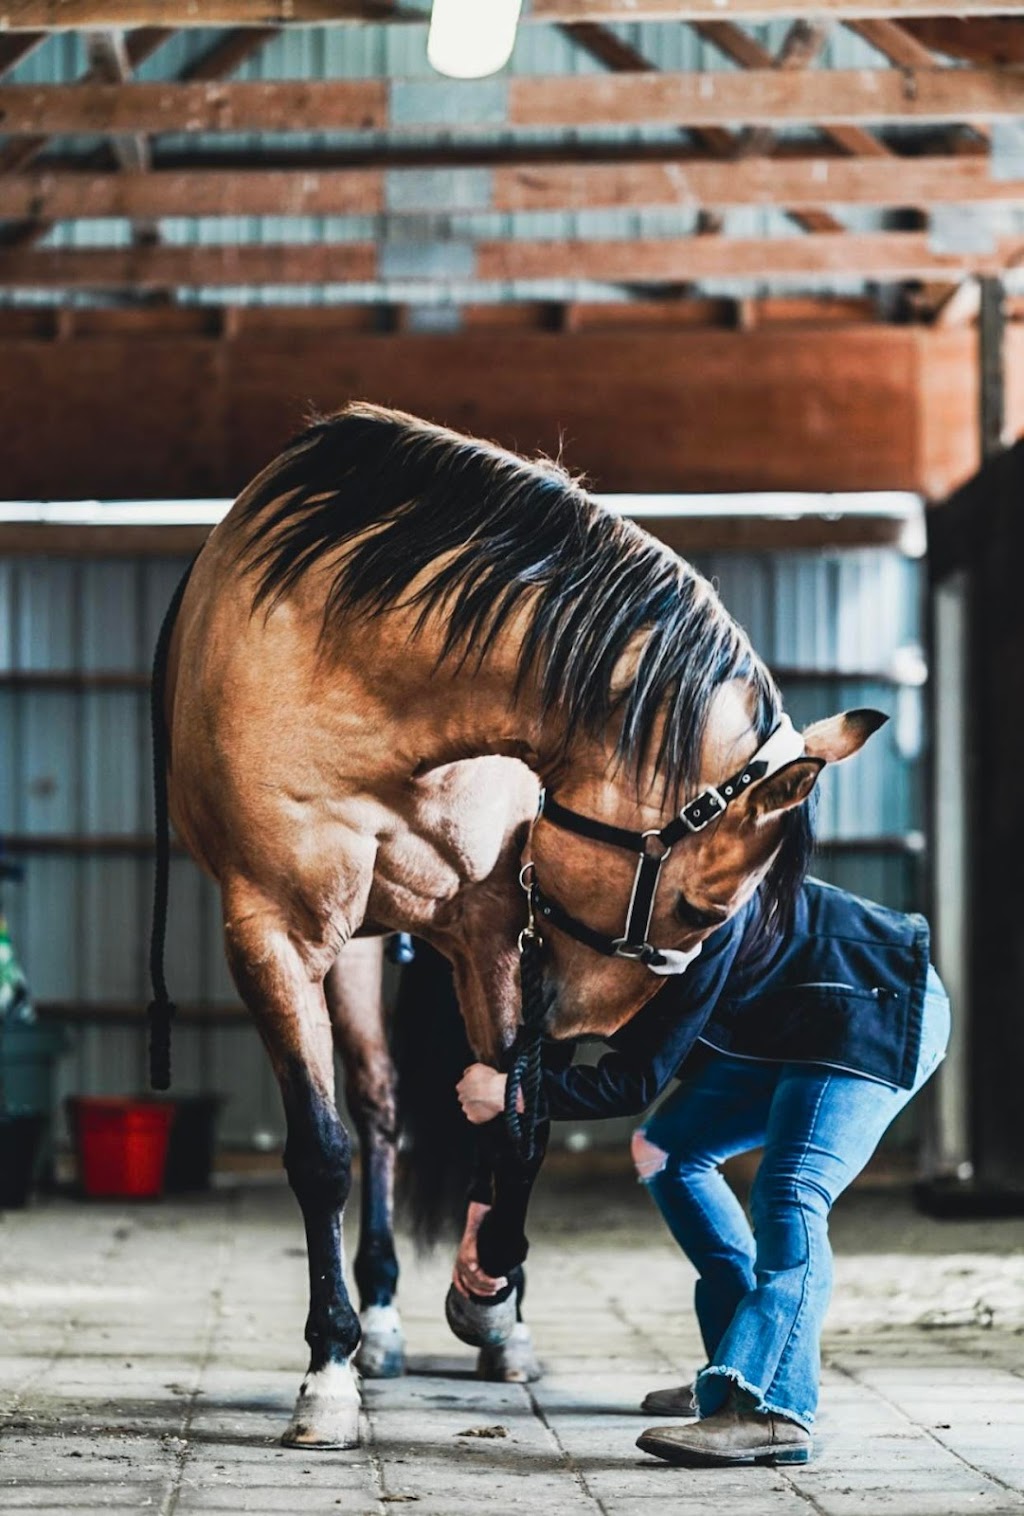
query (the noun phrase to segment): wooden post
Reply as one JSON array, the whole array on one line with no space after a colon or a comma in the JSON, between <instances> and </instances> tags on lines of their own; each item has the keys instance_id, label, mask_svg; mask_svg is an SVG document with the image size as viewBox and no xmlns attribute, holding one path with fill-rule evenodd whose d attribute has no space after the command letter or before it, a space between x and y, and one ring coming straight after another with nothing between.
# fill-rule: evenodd
<instances>
[{"instance_id":1,"label":"wooden post","mask_svg":"<svg viewBox=\"0 0 1024 1516\"><path fill-rule=\"evenodd\" d=\"M985 463L1000 453L1005 448L1005 336L1006 322L1003 283L998 277L985 277L980 280L981 299L978 326L980 383L979 388L981 458Z\"/></svg>"}]
</instances>

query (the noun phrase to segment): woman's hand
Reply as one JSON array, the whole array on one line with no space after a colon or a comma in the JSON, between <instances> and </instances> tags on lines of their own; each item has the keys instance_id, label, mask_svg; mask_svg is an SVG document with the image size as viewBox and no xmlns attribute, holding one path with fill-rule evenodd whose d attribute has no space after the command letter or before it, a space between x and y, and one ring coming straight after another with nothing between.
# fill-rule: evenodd
<instances>
[{"instance_id":1,"label":"woman's hand","mask_svg":"<svg viewBox=\"0 0 1024 1516\"><path fill-rule=\"evenodd\" d=\"M453 1285L465 1296L490 1297L505 1287L508 1281L505 1276L492 1278L484 1273L480 1267L477 1251L477 1237L481 1224L491 1208L487 1205L477 1202L471 1202L468 1207L465 1227L453 1269Z\"/></svg>"},{"instance_id":2,"label":"woman's hand","mask_svg":"<svg viewBox=\"0 0 1024 1516\"><path fill-rule=\"evenodd\" d=\"M507 1076L482 1063L474 1063L465 1070L456 1090L463 1113L472 1124L483 1124L500 1115L504 1109Z\"/></svg>"}]
</instances>

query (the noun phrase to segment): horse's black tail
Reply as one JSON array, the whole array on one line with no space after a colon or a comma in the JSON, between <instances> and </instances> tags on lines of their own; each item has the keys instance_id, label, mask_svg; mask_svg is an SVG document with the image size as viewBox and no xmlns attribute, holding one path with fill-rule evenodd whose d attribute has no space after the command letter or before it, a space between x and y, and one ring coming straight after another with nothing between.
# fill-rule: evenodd
<instances>
[{"instance_id":1,"label":"horse's black tail","mask_svg":"<svg viewBox=\"0 0 1024 1516\"><path fill-rule=\"evenodd\" d=\"M417 940L415 959L403 969L392 1025L392 1050L398 1074L398 1103L401 1144L398 1189L399 1203L411 1221L415 1240L421 1247L433 1246L444 1234L461 1232L475 1157L474 1131L462 1113L454 1089L465 1067L474 1060L458 1007L450 965L439 953Z\"/></svg>"},{"instance_id":2,"label":"horse's black tail","mask_svg":"<svg viewBox=\"0 0 1024 1516\"><path fill-rule=\"evenodd\" d=\"M169 739L165 719L166 678L170 641L191 571L190 565L175 591L161 626L154 655L150 700L155 816L155 850L154 897L150 941L149 964L153 997L147 1011L150 1026L149 1059L151 1088L162 1091L170 1088L170 1026L176 1009L169 997L164 970L164 960L169 890L170 852L170 833L167 778L169 753Z\"/></svg>"}]
</instances>

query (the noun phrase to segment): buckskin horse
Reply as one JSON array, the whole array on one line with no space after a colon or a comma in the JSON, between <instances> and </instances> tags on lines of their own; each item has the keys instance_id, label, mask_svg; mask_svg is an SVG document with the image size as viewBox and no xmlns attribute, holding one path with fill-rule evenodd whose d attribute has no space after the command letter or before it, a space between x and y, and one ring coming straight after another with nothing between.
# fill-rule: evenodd
<instances>
[{"instance_id":1,"label":"buckskin horse","mask_svg":"<svg viewBox=\"0 0 1024 1516\"><path fill-rule=\"evenodd\" d=\"M770 675L709 584L677 556L591 498L566 472L390 410L359 404L311 425L246 488L205 544L172 602L156 652L154 699L158 853L151 1047L154 1085L167 1086L170 1006L161 968L168 814L190 854L220 885L227 959L264 1042L281 1089L287 1129L284 1166L304 1219L309 1264L308 1367L284 1442L301 1447L349 1447L358 1441L358 1393L352 1362L361 1334L345 1281L340 1220L350 1187L351 1144L334 1105L332 1035L344 1042L344 950L354 937L412 930L449 958L469 1040L477 1058L497 1063L514 1047L528 962L535 1011L543 945L543 1031L552 1038L610 1032L627 1021L763 881L770 909L781 907L806 854L806 802L824 764L855 752L883 718L857 711L794 733ZM525 1251L525 1204L544 1149L542 1123L525 1150L497 1131L485 1152L492 1185L457 1259L448 1317L466 1340L494 1344L513 1328L507 1301ZM480 1281L508 1281L488 1297ZM535 821L538 779L547 798Z\"/></svg>"}]
</instances>

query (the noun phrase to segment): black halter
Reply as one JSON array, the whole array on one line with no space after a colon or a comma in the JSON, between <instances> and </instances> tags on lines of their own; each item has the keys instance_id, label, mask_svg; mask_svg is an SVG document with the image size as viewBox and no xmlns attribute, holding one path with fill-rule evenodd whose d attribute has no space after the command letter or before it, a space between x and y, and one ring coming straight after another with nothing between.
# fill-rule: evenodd
<instances>
[{"instance_id":1,"label":"black halter","mask_svg":"<svg viewBox=\"0 0 1024 1516\"><path fill-rule=\"evenodd\" d=\"M542 792L538 814L560 828L599 843L614 846L637 855L637 865L622 935L616 938L585 925L539 889L533 864L526 864L520 880L529 897L530 928L545 922L604 956L639 962L659 975L682 973L696 953L654 947L648 938L662 868L674 845L687 835L699 833L726 811L736 797L798 755L795 749L800 740L785 716L745 766L721 784L704 790L662 828L642 832L621 828L580 814L560 804L548 792ZM786 743L784 734L791 733L793 741Z\"/></svg>"}]
</instances>

